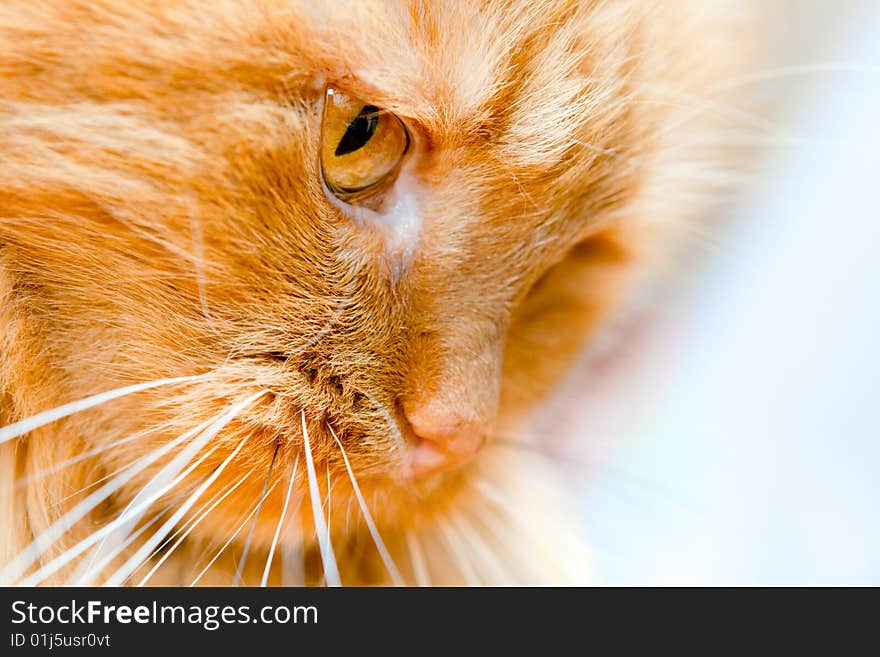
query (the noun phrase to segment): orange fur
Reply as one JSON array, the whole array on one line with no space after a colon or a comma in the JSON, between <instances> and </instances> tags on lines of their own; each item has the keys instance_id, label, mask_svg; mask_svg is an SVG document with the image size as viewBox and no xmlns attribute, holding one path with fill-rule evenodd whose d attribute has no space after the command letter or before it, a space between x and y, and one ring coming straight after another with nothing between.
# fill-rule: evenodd
<instances>
[{"instance_id":1,"label":"orange fur","mask_svg":"<svg viewBox=\"0 0 880 657\"><path fill-rule=\"evenodd\" d=\"M257 583L282 509L287 472L302 449L299 413L306 412L323 496L332 481L331 530L344 584L389 581L360 517L339 451L326 426L340 436L382 535L410 583L418 570L407 540L420 541L433 583L460 583L466 579L454 549L490 550L504 564L475 567L479 581L498 583L579 581L583 555L548 475L531 459L488 447L470 466L414 484L404 476L405 449L393 427L413 404L510 433L557 380L585 340L706 209L704 173L722 161L711 139L723 117L698 98L742 62L741 2L579 0L378 0L350 2L146 0L5 0L0 12L0 426L103 390L160 378L204 374L203 380L149 390L78 413L0 446L2 551L7 562L83 496L82 488L132 462L258 390L267 392L210 442L218 449L162 500L166 503L210 473L243 438L246 446L203 499L252 470L255 474L209 514L151 582L188 584L258 499L277 445L275 484L259 512L244 582ZM329 83L400 116L421 144L413 165L425 221L411 260L399 276L391 273L382 232L353 222L326 198L318 173L321 93ZM128 483L40 557L44 564L121 511L167 460L162 459ZM297 510L284 549L304 554L303 582L321 582L305 477L294 486ZM20 487L14 481L151 427L155 431ZM201 582L230 583L246 529ZM484 527L476 540L462 523ZM286 581L276 563L270 582ZM73 565L48 580L65 581Z\"/></svg>"}]
</instances>

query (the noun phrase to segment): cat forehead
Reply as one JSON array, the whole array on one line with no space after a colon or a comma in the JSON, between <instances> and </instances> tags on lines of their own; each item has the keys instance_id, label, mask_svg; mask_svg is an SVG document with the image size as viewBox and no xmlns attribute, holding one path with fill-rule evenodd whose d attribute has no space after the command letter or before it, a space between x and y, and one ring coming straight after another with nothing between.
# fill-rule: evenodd
<instances>
[{"instance_id":1,"label":"cat forehead","mask_svg":"<svg viewBox=\"0 0 880 657\"><path fill-rule=\"evenodd\" d=\"M557 145L585 116L584 90L595 80L616 80L608 64L622 58L609 57L608 43L625 42L633 32L628 21L609 21L609 3L568 0L265 0L227 0L221 3L199 3L188 0L155 0L139 3L105 0L99 13L88 0L5 0L14 4L22 24L0 25L0 51L12 52L7 64L11 71L31 78L27 93L52 99L74 88L97 100L145 98L171 115L198 105L179 102L182 93L250 91L286 101L295 96L317 97L321 80L344 83L371 104L422 122L441 137L512 128L509 142L523 145L518 152L538 154ZM21 93L21 84L8 89L0 79L0 95ZM592 109L604 110L608 105L594 101ZM41 40L22 38L23 34L43 35ZM50 66L33 65L50 56ZM592 89L593 99L609 97Z\"/></svg>"},{"instance_id":2,"label":"cat forehead","mask_svg":"<svg viewBox=\"0 0 880 657\"><path fill-rule=\"evenodd\" d=\"M555 93L569 102L573 93L572 76L581 78L576 91L583 90L582 54L575 54L572 41L585 25L575 17L574 4L566 0L522 3L494 0L457 0L453 2L426 2L406 0L385 0L358 2L333 0L307 3L308 27L320 52L318 65L332 77L348 78L355 89L387 109L441 124L483 119L488 111L515 112L529 102L545 101ZM509 104L500 109L496 102L501 96Z\"/></svg>"}]
</instances>

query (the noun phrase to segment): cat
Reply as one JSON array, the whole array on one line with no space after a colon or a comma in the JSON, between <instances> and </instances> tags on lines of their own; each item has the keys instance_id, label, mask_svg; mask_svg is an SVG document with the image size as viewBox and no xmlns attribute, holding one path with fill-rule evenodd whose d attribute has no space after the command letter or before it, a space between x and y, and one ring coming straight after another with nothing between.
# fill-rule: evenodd
<instances>
[{"instance_id":1,"label":"cat","mask_svg":"<svg viewBox=\"0 0 880 657\"><path fill-rule=\"evenodd\" d=\"M641 0L229 0L207 3L190 0L5 0L0 9L0 422L0 580L20 584L435 584L582 584L590 581L589 550L556 472L530 449L523 424L580 353L663 267L711 209L728 165L720 134L729 120L727 81L749 66L752 14L744 0Z\"/></svg>"}]
</instances>

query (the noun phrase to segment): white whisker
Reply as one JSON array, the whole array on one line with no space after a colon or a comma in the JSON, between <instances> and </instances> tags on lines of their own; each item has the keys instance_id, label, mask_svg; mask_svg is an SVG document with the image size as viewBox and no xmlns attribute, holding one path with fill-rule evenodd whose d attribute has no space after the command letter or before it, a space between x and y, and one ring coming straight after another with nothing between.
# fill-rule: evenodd
<instances>
[{"instance_id":1,"label":"white whisker","mask_svg":"<svg viewBox=\"0 0 880 657\"><path fill-rule=\"evenodd\" d=\"M824 63L822 64L814 64L796 65L767 69L756 73L733 77L723 80L719 83L711 86L705 92L707 96L744 86L777 81L781 79L791 78L816 74L861 73L880 75L880 67L858 63Z\"/></svg>"},{"instance_id":2,"label":"white whisker","mask_svg":"<svg viewBox=\"0 0 880 657\"><path fill-rule=\"evenodd\" d=\"M159 449L140 459L123 473L89 495L50 525L41 535L37 537L14 559L7 564L0 575L0 582L13 582L21 576L29 566L33 564L45 550L95 507L156 461L176 447L209 426L213 418L168 443ZM99 539L92 540L95 535L100 535L103 530L99 530L45 565L23 582L24 585L33 585L55 572Z\"/></svg>"},{"instance_id":3,"label":"white whisker","mask_svg":"<svg viewBox=\"0 0 880 657\"><path fill-rule=\"evenodd\" d=\"M149 506L167 492L172 489L209 457L220 445L216 445L188 467L187 464L230 422L247 406L260 397L263 393L259 393L235 405L188 445L156 474L150 480L132 499L115 520L117 541L122 539L138 522ZM106 541L113 535L108 533L95 550L90 561L95 561L100 555Z\"/></svg>"},{"instance_id":4,"label":"white whisker","mask_svg":"<svg viewBox=\"0 0 880 657\"><path fill-rule=\"evenodd\" d=\"M0 444L21 436L33 430L68 416L128 395L158 387L181 383L193 382L203 379L208 375L197 375L164 379L138 384L123 387L101 393L42 412L7 426L0 428Z\"/></svg>"},{"instance_id":5,"label":"white whisker","mask_svg":"<svg viewBox=\"0 0 880 657\"><path fill-rule=\"evenodd\" d=\"M193 262L197 280L199 299L202 312L204 318L210 321L212 320L208 305L207 296L207 289L205 271L205 260L204 227L198 205L195 201L191 201L190 206L191 210L190 215L190 226L191 240L194 253Z\"/></svg>"},{"instance_id":6,"label":"white whisker","mask_svg":"<svg viewBox=\"0 0 880 657\"><path fill-rule=\"evenodd\" d=\"M196 515L183 523L174 531L166 537L164 541L158 545L148 559L156 558L164 549L164 548L177 538L180 534L188 529L193 524ZM199 514L225 493L233 485L231 484L225 487L222 487L209 498L202 506L196 514ZM200 478L191 486L187 490L180 498L181 499L186 497L200 484L208 477L213 470Z\"/></svg>"},{"instance_id":7,"label":"white whisker","mask_svg":"<svg viewBox=\"0 0 880 657\"><path fill-rule=\"evenodd\" d=\"M258 503L256 514L250 528L245 544L233 581L233 586L237 586L240 582L253 537L262 507L268 494L270 480L278 453L281 444L277 442L271 460Z\"/></svg>"},{"instance_id":8,"label":"white whisker","mask_svg":"<svg viewBox=\"0 0 880 657\"><path fill-rule=\"evenodd\" d=\"M402 451L406 448L406 441L401 432L397 421L388 410L387 407L366 390L358 389L358 391L366 397L379 411L383 416L389 429L394 435L395 440L397 444L397 448Z\"/></svg>"},{"instance_id":9,"label":"white whisker","mask_svg":"<svg viewBox=\"0 0 880 657\"><path fill-rule=\"evenodd\" d=\"M607 156L620 161L632 167L636 167L638 164L635 160L624 155L614 150L602 147L592 143L576 139L572 139L569 143L577 144L597 154Z\"/></svg>"},{"instance_id":10,"label":"white whisker","mask_svg":"<svg viewBox=\"0 0 880 657\"><path fill-rule=\"evenodd\" d=\"M534 534L534 528L525 523L520 514L516 513L516 504L488 481L484 479L478 479L470 485L481 495L484 500L496 508L502 515L507 517L512 523L506 522L499 518L497 514L487 513L480 516L481 523L488 528L499 542L507 547L509 557L519 546L515 539L517 534L527 533ZM568 581L582 581L579 573L569 574L565 562L555 559L556 555L552 553L553 547L541 548L547 558L558 561L559 571ZM527 554L519 548L520 560L527 559L534 560L536 553Z\"/></svg>"},{"instance_id":11,"label":"white whisker","mask_svg":"<svg viewBox=\"0 0 880 657\"><path fill-rule=\"evenodd\" d=\"M413 531L406 532L406 539L412 565L417 586L422 587L430 586L430 579L424 556L424 552L418 540L418 538Z\"/></svg>"},{"instance_id":12,"label":"white whisker","mask_svg":"<svg viewBox=\"0 0 880 657\"><path fill-rule=\"evenodd\" d=\"M136 459L134 462L126 464L99 478L87 485L51 503L48 508L53 510L71 498L83 493L118 475L138 463L140 459Z\"/></svg>"},{"instance_id":13,"label":"white whisker","mask_svg":"<svg viewBox=\"0 0 880 657\"><path fill-rule=\"evenodd\" d=\"M172 530L182 517L198 500L211 484L212 485L232 460L236 457L249 437L245 436L234 450L221 464L217 469L165 523L128 561L107 579L104 586L121 586L137 566L138 566L148 557L159 542Z\"/></svg>"},{"instance_id":14,"label":"white whisker","mask_svg":"<svg viewBox=\"0 0 880 657\"><path fill-rule=\"evenodd\" d=\"M100 542L95 548L84 570L88 573L94 563L107 548L107 540L112 539L109 549L113 550L113 546L124 540L127 535L137 524L152 504L160 499L188 476L211 456L218 446L215 446L181 472L173 472L178 475L169 483L163 485L146 495L143 494L147 486L151 486L156 480L158 475L153 477L126 506L121 513L107 525L107 530ZM201 483L208 475L203 475L195 485Z\"/></svg>"},{"instance_id":15,"label":"white whisker","mask_svg":"<svg viewBox=\"0 0 880 657\"><path fill-rule=\"evenodd\" d=\"M194 435L203 432L183 453L175 458L171 463L186 462L180 457L189 453L188 459L197 451L190 448L194 445L200 448L212 438L244 408L265 393L261 392L238 404L217 419L212 418L149 455L139 464L129 472L110 482L88 497L70 512L61 518L31 544L35 544L49 533L52 543L71 526L109 495L116 491L130 479L166 453ZM92 545L116 530L127 519L117 518L60 555L23 581L23 585L33 585L55 572ZM190 468L173 482L153 494L152 498L144 500L135 508L130 508L130 514L138 513L151 505L194 468ZM45 550L44 546L38 553L30 555L30 560L18 571L17 577ZM62 523L72 513L74 518ZM204 460L203 456L193 467ZM167 465L161 472L166 472Z\"/></svg>"},{"instance_id":16,"label":"white whisker","mask_svg":"<svg viewBox=\"0 0 880 657\"><path fill-rule=\"evenodd\" d=\"M195 586L210 568L229 546L235 538L248 523L253 515L257 512L258 506L258 502L251 511L246 516L240 525L236 529L219 550L209 562L189 585L191 587Z\"/></svg>"},{"instance_id":17,"label":"white whisker","mask_svg":"<svg viewBox=\"0 0 880 657\"><path fill-rule=\"evenodd\" d=\"M265 587L267 583L276 548L285 518L294 484L298 467L299 455L297 455L291 472L289 476L289 481L281 513L270 548L261 581L260 586Z\"/></svg>"},{"instance_id":18,"label":"white whisker","mask_svg":"<svg viewBox=\"0 0 880 657\"><path fill-rule=\"evenodd\" d=\"M344 447L332 427L327 426L340 449L357 500L362 512L369 531L379 552L384 564L396 586L404 586L405 582L391 556L377 528L357 482Z\"/></svg>"},{"instance_id":19,"label":"white whisker","mask_svg":"<svg viewBox=\"0 0 880 657\"><path fill-rule=\"evenodd\" d=\"M330 320L311 338L306 342L287 352L289 356L295 355L308 349L316 344L326 335L330 332L338 320L340 313L340 309L337 308Z\"/></svg>"},{"instance_id":20,"label":"white whisker","mask_svg":"<svg viewBox=\"0 0 880 657\"><path fill-rule=\"evenodd\" d=\"M155 516L145 523L128 537L112 551L105 556L100 562L96 564L81 576L70 578L74 586L91 586L94 577L103 570L103 568L132 544L146 531L164 517L164 513ZM170 511L170 506L165 512Z\"/></svg>"},{"instance_id":21,"label":"white whisker","mask_svg":"<svg viewBox=\"0 0 880 657\"><path fill-rule=\"evenodd\" d=\"M142 438L171 425L167 422L166 424L136 433L107 445L89 450L29 476L17 478L14 484L14 489L21 488L91 457ZM102 480L98 480L77 492L81 492L95 485ZM77 493L74 493L58 501L62 502ZM109 474L107 478L121 471L121 469ZM11 492L11 491L0 492L0 497Z\"/></svg>"},{"instance_id":22,"label":"white whisker","mask_svg":"<svg viewBox=\"0 0 880 657\"><path fill-rule=\"evenodd\" d=\"M450 520L456 527L460 535L469 543L471 548L482 564L492 571L493 583L497 585L504 585L511 584L511 577L500 565L500 559L491 549L484 539L473 525L465 520L462 516L457 516Z\"/></svg>"},{"instance_id":23,"label":"white whisker","mask_svg":"<svg viewBox=\"0 0 880 657\"><path fill-rule=\"evenodd\" d=\"M445 522L439 522L439 529L444 539L445 544L456 562L467 586L478 586L480 581L478 576L467 556L462 552L459 539L460 537L453 533L452 528Z\"/></svg>"},{"instance_id":24,"label":"white whisker","mask_svg":"<svg viewBox=\"0 0 880 657\"><path fill-rule=\"evenodd\" d=\"M75 586L87 586L91 584L92 579L98 575L103 569L108 564L117 556L121 553L148 529L168 514L174 506L175 506L188 496L200 482L199 481L169 503L161 510L129 536L100 562L96 564L87 572L80 576L75 575L71 580Z\"/></svg>"},{"instance_id":25,"label":"white whisker","mask_svg":"<svg viewBox=\"0 0 880 657\"><path fill-rule=\"evenodd\" d=\"M329 463L326 468L327 488L326 511L328 528L331 525L332 497L332 488L330 471Z\"/></svg>"},{"instance_id":26,"label":"white whisker","mask_svg":"<svg viewBox=\"0 0 880 657\"><path fill-rule=\"evenodd\" d=\"M137 585L139 587L143 587L146 583L170 556L175 550L211 511L221 503L231 494L249 477L253 470L249 470L241 478L226 490L219 498L206 504L208 508L203 511L190 523L188 527L177 540L163 555L147 574L143 577Z\"/></svg>"},{"instance_id":27,"label":"white whisker","mask_svg":"<svg viewBox=\"0 0 880 657\"><path fill-rule=\"evenodd\" d=\"M304 443L304 447L313 517L324 569L327 586L341 586L338 569L329 534L329 528L326 522L321 504L321 500L306 423L304 411L301 411L301 420Z\"/></svg>"}]
</instances>

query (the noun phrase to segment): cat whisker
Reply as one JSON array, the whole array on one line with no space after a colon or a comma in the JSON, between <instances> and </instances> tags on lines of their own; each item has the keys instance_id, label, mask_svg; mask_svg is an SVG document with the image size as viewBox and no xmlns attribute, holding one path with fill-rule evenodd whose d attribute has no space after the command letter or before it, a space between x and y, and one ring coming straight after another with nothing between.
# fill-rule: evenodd
<instances>
[{"instance_id":1,"label":"cat whisker","mask_svg":"<svg viewBox=\"0 0 880 657\"><path fill-rule=\"evenodd\" d=\"M305 586L304 549L301 540L290 543L282 542L281 546L282 562L282 586ZM298 505L303 501L300 498ZM291 532L290 527L287 533Z\"/></svg>"},{"instance_id":2,"label":"cat whisker","mask_svg":"<svg viewBox=\"0 0 880 657\"><path fill-rule=\"evenodd\" d=\"M0 497L9 494L14 490L23 487L89 458L142 438L173 425L169 422L131 435L107 445L89 450L79 454L75 457L68 459L29 476L19 478L14 481L12 489L0 492ZM120 469L109 475L59 500L56 505L85 490L96 485L101 481L120 471Z\"/></svg>"},{"instance_id":3,"label":"cat whisker","mask_svg":"<svg viewBox=\"0 0 880 657\"><path fill-rule=\"evenodd\" d=\"M341 313L341 303L339 308L338 306L333 315L323 327L311 338L309 340L288 352L288 356L296 355L310 348L316 344L333 329L337 322Z\"/></svg>"},{"instance_id":4,"label":"cat whisker","mask_svg":"<svg viewBox=\"0 0 880 657\"><path fill-rule=\"evenodd\" d=\"M605 148L591 143L576 139L572 139L569 143L579 145L598 154L607 156L625 163L635 168L637 165L637 161L626 156L614 150Z\"/></svg>"},{"instance_id":5,"label":"cat whisker","mask_svg":"<svg viewBox=\"0 0 880 657\"><path fill-rule=\"evenodd\" d=\"M457 564L460 572L467 586L474 587L480 585L480 579L472 564L465 553L461 549L461 538L456 530L449 525L448 518L439 522L438 527L447 549Z\"/></svg>"},{"instance_id":6,"label":"cat whisker","mask_svg":"<svg viewBox=\"0 0 880 657\"><path fill-rule=\"evenodd\" d=\"M868 73L880 75L880 67L856 63L847 63L828 63L788 66L764 69L750 74L728 78L708 87L705 91L707 95L724 92L746 86L768 82L773 82L783 79L822 74Z\"/></svg>"},{"instance_id":7,"label":"cat whisker","mask_svg":"<svg viewBox=\"0 0 880 657\"><path fill-rule=\"evenodd\" d=\"M301 417L304 445L304 451L306 462L313 519L320 549L326 580L328 586L341 586L338 568L329 534L329 529L323 513L318 485L304 411L301 411Z\"/></svg>"},{"instance_id":8,"label":"cat whisker","mask_svg":"<svg viewBox=\"0 0 880 657\"><path fill-rule=\"evenodd\" d=\"M563 466L576 466L579 471L587 469L605 476L618 480L621 485L626 485L646 491L650 491L652 495L662 494L666 500L680 504L682 508L693 509L692 500L685 499L681 492L645 477L627 471L621 467L596 458L584 458L577 455L563 452L550 452L530 443L506 437L493 437L493 444L500 448L515 450L519 450L542 457L555 464Z\"/></svg>"},{"instance_id":9,"label":"cat whisker","mask_svg":"<svg viewBox=\"0 0 880 657\"><path fill-rule=\"evenodd\" d=\"M175 539L192 524L194 518L191 518L183 523L162 542L155 549L148 559L148 561L156 557ZM229 484L213 494L198 511L197 515L210 505L224 493L233 484ZM203 476L187 489L187 491L183 496L189 495L196 487L203 482L205 478L211 474L212 471ZM253 468L247 472L249 473L253 472Z\"/></svg>"},{"instance_id":10,"label":"cat whisker","mask_svg":"<svg viewBox=\"0 0 880 657\"><path fill-rule=\"evenodd\" d=\"M527 441L499 435L492 435L490 446L495 447L521 451L536 454L554 462L556 460L563 461L563 457L550 452L534 444ZM577 462L578 466L584 464Z\"/></svg>"},{"instance_id":11,"label":"cat whisker","mask_svg":"<svg viewBox=\"0 0 880 657\"><path fill-rule=\"evenodd\" d=\"M231 494L249 477L253 470L253 468L247 472L233 484L227 487L225 492L221 491L222 495L219 494L214 496L216 498L220 495L218 499L215 499L206 503L205 508L194 520L190 522L188 528L181 534L177 540L162 556L151 569L137 584L138 587L143 587L169 557L210 512L226 499ZM157 550L163 549L160 545Z\"/></svg>"},{"instance_id":12,"label":"cat whisker","mask_svg":"<svg viewBox=\"0 0 880 657\"><path fill-rule=\"evenodd\" d=\"M390 413L385 405L378 400L370 393L362 389L358 388L358 392L364 395L377 409L382 414L388 428L394 435L397 443L398 449L403 450L406 448L406 441L401 432L396 419Z\"/></svg>"},{"instance_id":13,"label":"cat whisker","mask_svg":"<svg viewBox=\"0 0 880 657\"><path fill-rule=\"evenodd\" d=\"M504 494L484 479L480 479L473 482L472 486L488 500L495 504L500 510L512 517L516 517L511 512L509 505L505 499Z\"/></svg>"},{"instance_id":14,"label":"cat whisker","mask_svg":"<svg viewBox=\"0 0 880 657\"><path fill-rule=\"evenodd\" d=\"M640 88L653 90L663 95L663 99L653 99L630 101L626 104L647 104L659 106L663 105L688 110L684 114L655 136L662 137L677 129L689 121L707 111L712 110L730 119L734 118L748 123L753 127L771 131L776 128L774 122L752 112L748 112L731 104L718 101L714 97L739 88L757 84L818 74L853 73L867 73L880 74L880 67L867 66L859 64L831 64L824 64L784 67L764 70L747 75L729 78L707 88L699 95L679 89L665 88L652 84L640 82ZM685 97L693 103L674 103L664 98L680 98Z\"/></svg>"},{"instance_id":15,"label":"cat whisker","mask_svg":"<svg viewBox=\"0 0 880 657\"><path fill-rule=\"evenodd\" d=\"M189 383L205 379L208 375L202 375L168 378L122 387L94 395L44 411L4 427L0 428L0 444L19 437L47 424L116 399L154 388L182 383Z\"/></svg>"},{"instance_id":16,"label":"cat whisker","mask_svg":"<svg viewBox=\"0 0 880 657\"><path fill-rule=\"evenodd\" d=\"M471 483L472 487L509 519L512 523L500 523L492 513L483 518L486 523L492 522L493 532L500 542L512 551L523 537L528 536L540 537L533 528L525 523L523 518L517 511L518 505L495 484L483 478ZM572 567L564 557L564 553L560 555L558 546L536 543L531 543L527 555L522 555L532 559L537 558L545 562L554 564L557 575L567 582L583 582L583 572L576 566ZM547 514L554 515L555 507L549 506L545 508ZM522 530L516 532L514 525Z\"/></svg>"},{"instance_id":17,"label":"cat whisker","mask_svg":"<svg viewBox=\"0 0 880 657\"><path fill-rule=\"evenodd\" d=\"M240 582L250 548L250 547L262 507L268 494L269 486L274 466L280 447L280 442L276 442L275 448L273 454L263 486L257 507L256 513L252 522L235 574L232 585L237 587Z\"/></svg>"},{"instance_id":18,"label":"cat whisker","mask_svg":"<svg viewBox=\"0 0 880 657\"><path fill-rule=\"evenodd\" d=\"M424 551L419 541L418 537L412 529L406 533L406 540L411 562L413 568L416 585L420 587L426 587L430 586L430 579L425 558Z\"/></svg>"},{"instance_id":19,"label":"cat whisker","mask_svg":"<svg viewBox=\"0 0 880 657\"><path fill-rule=\"evenodd\" d=\"M349 497L346 503L345 520L344 527L345 525L345 531L347 534L351 532L352 525L352 521L351 517L352 513L353 503L352 499Z\"/></svg>"},{"instance_id":20,"label":"cat whisker","mask_svg":"<svg viewBox=\"0 0 880 657\"><path fill-rule=\"evenodd\" d=\"M657 95L650 97L639 93L636 98L625 100L622 104L627 107L647 106L653 108L670 108L683 111L681 116L653 135L653 139L664 136L683 125L688 121L710 111L728 121L738 121L752 128L768 131L776 130L780 125L764 116L748 111L730 103L721 101L708 94L704 95L693 94L681 89L642 84L641 91L649 89Z\"/></svg>"},{"instance_id":21,"label":"cat whisker","mask_svg":"<svg viewBox=\"0 0 880 657\"><path fill-rule=\"evenodd\" d=\"M32 542L33 550L27 547L23 553L28 558L20 562L13 562L17 578L51 544L94 507L155 461L196 434L201 434L183 452L172 460L151 482L164 473L177 472L209 441L244 409L265 393L261 392L235 405L227 412L216 419L212 418L148 455L126 473L116 478L88 497L52 525L39 537ZM128 519L118 518L94 532L38 570L26 580L31 586L55 572L96 542L116 531ZM153 493L151 498L144 500L134 508L127 506L131 514L138 513L150 506L183 478L192 468L172 483ZM217 477L216 470L210 477Z\"/></svg>"},{"instance_id":22,"label":"cat whisker","mask_svg":"<svg viewBox=\"0 0 880 657\"><path fill-rule=\"evenodd\" d=\"M187 497L204 478L192 485L166 505L157 513L134 532L122 543L109 553L100 561L81 573L75 573L70 581L78 586L88 586L92 581L103 569L109 563L135 541L147 530L168 514L174 507Z\"/></svg>"},{"instance_id":23,"label":"cat whisker","mask_svg":"<svg viewBox=\"0 0 880 657\"><path fill-rule=\"evenodd\" d=\"M99 478L87 485L59 499L48 506L48 508L53 510L62 505L68 500L89 490L112 478L117 476L129 468L138 463L139 459L136 459L134 462L126 464Z\"/></svg>"},{"instance_id":24,"label":"cat whisker","mask_svg":"<svg viewBox=\"0 0 880 657\"><path fill-rule=\"evenodd\" d=\"M740 133L725 133L713 134L711 138L687 142L683 147L696 152L694 157L688 159L689 168L685 172L686 180L699 181L699 174L716 177L720 175L711 170L702 172L693 165L700 161L698 149L713 148L720 146L795 146L821 142L815 138L804 138L780 134L754 134L744 131ZM577 144L598 154L617 159L631 167L635 168L649 161L642 157L625 155L615 150L573 138L568 144ZM734 179L734 175L747 175L736 168L733 164L730 169L719 170L725 177L724 181L736 187L742 184ZM703 163L709 165L717 164L720 168L727 164L713 155ZM682 148L681 143L657 151L653 156L668 150ZM668 178L673 178L668 170L663 173ZM718 195L713 193L713 197Z\"/></svg>"},{"instance_id":25,"label":"cat whisker","mask_svg":"<svg viewBox=\"0 0 880 657\"><path fill-rule=\"evenodd\" d=\"M281 513L270 548L261 580L260 586L264 588L267 584L270 571L276 549L284 522L297 473L299 460L299 455L297 455L290 473L288 485L283 504Z\"/></svg>"},{"instance_id":26,"label":"cat whisker","mask_svg":"<svg viewBox=\"0 0 880 657\"><path fill-rule=\"evenodd\" d=\"M88 496L51 524L43 533L38 536L14 559L5 566L0 576L1 582L11 582L17 579L56 541L78 521L107 498L118 490L134 477L173 449L207 428L215 418L213 418L190 430L158 449L143 457L119 475ZM94 543L110 531L111 523L55 558L25 581L39 581L52 574Z\"/></svg>"},{"instance_id":27,"label":"cat whisker","mask_svg":"<svg viewBox=\"0 0 880 657\"><path fill-rule=\"evenodd\" d=\"M331 493L332 487L330 471L329 464L326 467L327 491L327 495L323 505L323 507L326 511L327 521L328 526L331 526L331 513L332 497Z\"/></svg>"},{"instance_id":28,"label":"cat whisker","mask_svg":"<svg viewBox=\"0 0 880 657\"><path fill-rule=\"evenodd\" d=\"M365 522L377 548L384 564L396 586L404 586L405 583L381 536L364 499L343 445L331 426L327 425L329 430L340 449L355 495L364 517Z\"/></svg>"},{"instance_id":29,"label":"cat whisker","mask_svg":"<svg viewBox=\"0 0 880 657\"><path fill-rule=\"evenodd\" d=\"M523 564L527 563L532 556L522 549L519 541L521 537L512 529L510 524L499 519L497 514L488 509L484 513L478 514L477 517L482 525L499 545L505 546L505 550L508 557ZM508 509L508 504L503 505L503 501L489 498L483 491L472 485L486 504L492 504L515 523L525 528L519 518ZM523 577L526 573L520 571L519 576Z\"/></svg>"},{"instance_id":30,"label":"cat whisker","mask_svg":"<svg viewBox=\"0 0 880 657\"><path fill-rule=\"evenodd\" d=\"M456 527L460 535L469 543L471 548L482 564L492 571L492 575L496 584L511 584L511 576L500 566L500 560L474 526L465 519L462 514L450 519Z\"/></svg>"},{"instance_id":31,"label":"cat whisker","mask_svg":"<svg viewBox=\"0 0 880 657\"><path fill-rule=\"evenodd\" d=\"M243 410L265 393L261 392L233 406L187 446L155 475L150 480L132 499L114 522L118 528L115 533L122 538L133 528L152 503L177 485L200 465L219 447L219 443L203 454L194 463L193 460L216 435ZM100 553L109 535L102 540L95 551L93 561ZM143 499L147 502L138 504Z\"/></svg>"},{"instance_id":32,"label":"cat whisker","mask_svg":"<svg viewBox=\"0 0 880 657\"><path fill-rule=\"evenodd\" d=\"M246 525L257 511L259 500L245 517L241 523L229 537L220 549L189 585L191 587L195 586L225 551Z\"/></svg>"},{"instance_id":33,"label":"cat whisker","mask_svg":"<svg viewBox=\"0 0 880 657\"><path fill-rule=\"evenodd\" d=\"M325 503L326 513L326 523L328 534L328 544L332 546L332 525L331 521L332 501L332 485L330 473L329 463L326 468L327 480L327 491ZM326 577L325 579L325 585L326 583Z\"/></svg>"},{"instance_id":34,"label":"cat whisker","mask_svg":"<svg viewBox=\"0 0 880 657\"><path fill-rule=\"evenodd\" d=\"M153 477L135 496L112 522L115 526L114 530L104 535L100 542L94 549L87 568L96 560L105 549L108 539L113 538L111 546L125 540L126 535L136 526L152 504L158 500L182 481L211 456L218 446L216 446L204 454L196 461L190 464L183 472L175 471L171 476L177 475L171 482L163 485L157 490L148 491L150 486L155 487L158 475ZM207 477L210 473L200 478L196 486Z\"/></svg>"},{"instance_id":35,"label":"cat whisker","mask_svg":"<svg viewBox=\"0 0 880 657\"><path fill-rule=\"evenodd\" d=\"M185 513L191 508L210 485L212 485L233 459L237 456L250 436L246 435L235 448L208 478L176 512L166 522L154 536L150 539L120 568L105 582L105 586L117 586L122 584L128 577L135 567L148 557L152 550L174 527ZM265 394L265 391L261 391L237 405L227 416L227 423L233 420L242 410ZM216 428L215 435L226 423Z\"/></svg>"}]
</instances>

